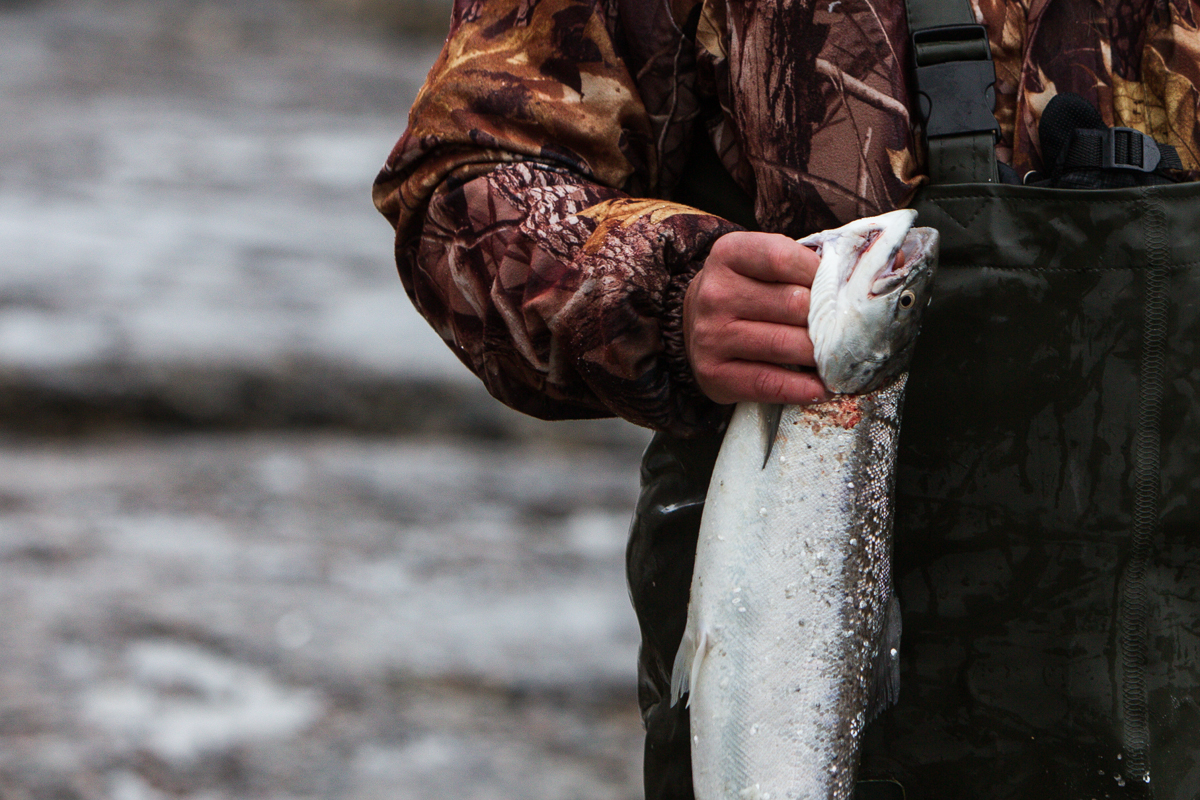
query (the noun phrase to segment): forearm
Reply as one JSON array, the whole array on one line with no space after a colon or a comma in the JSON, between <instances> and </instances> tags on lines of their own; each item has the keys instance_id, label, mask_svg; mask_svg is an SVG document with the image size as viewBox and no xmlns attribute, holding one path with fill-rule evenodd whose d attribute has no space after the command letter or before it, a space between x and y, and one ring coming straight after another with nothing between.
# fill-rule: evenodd
<instances>
[{"instance_id":1,"label":"forearm","mask_svg":"<svg viewBox=\"0 0 1200 800\"><path fill-rule=\"evenodd\" d=\"M683 294L716 239L737 226L685 206L626 197L619 191L582 181L568 173L531 164L509 165L434 195L419 231L398 242L397 254L405 286L419 310L496 397L516 409L545 419L618 415L639 425L686 435L714 426L724 412L698 391L684 352L680 329Z\"/></svg>"}]
</instances>

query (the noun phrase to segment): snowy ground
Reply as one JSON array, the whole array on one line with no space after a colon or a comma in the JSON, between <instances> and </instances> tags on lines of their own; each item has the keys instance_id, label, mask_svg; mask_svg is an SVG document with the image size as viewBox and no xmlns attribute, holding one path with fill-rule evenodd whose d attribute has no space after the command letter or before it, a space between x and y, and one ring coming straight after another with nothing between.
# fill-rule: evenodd
<instances>
[{"instance_id":1,"label":"snowy ground","mask_svg":"<svg viewBox=\"0 0 1200 800\"><path fill-rule=\"evenodd\" d=\"M378 12L386 4L348 0L0 0L0 485L0 799L323 798L633 798L639 794L639 727L633 695L636 634L620 568L643 434L621 423L547 424L526 420L492 403L410 309L391 265L389 228L369 204L370 182L404 125L404 114L439 46L434 38L395 33L396 12L372 28L343 12L347 6Z\"/></svg>"}]
</instances>

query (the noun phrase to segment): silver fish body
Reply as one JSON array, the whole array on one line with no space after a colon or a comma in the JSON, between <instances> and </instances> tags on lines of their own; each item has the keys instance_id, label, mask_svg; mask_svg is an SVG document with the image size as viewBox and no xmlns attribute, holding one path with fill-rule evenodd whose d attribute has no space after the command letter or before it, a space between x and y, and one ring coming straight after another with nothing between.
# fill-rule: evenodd
<instances>
[{"instance_id":1,"label":"silver fish body","mask_svg":"<svg viewBox=\"0 0 1200 800\"><path fill-rule=\"evenodd\" d=\"M771 457L763 468L763 404L739 404L716 464L701 529L681 669L687 671L690 706L694 786L698 800L762 800L848 798L852 792L859 736L865 724L892 592L890 570L890 490L904 378L868 396L847 396L816 407L786 406Z\"/></svg>"},{"instance_id":2,"label":"silver fish body","mask_svg":"<svg viewBox=\"0 0 1200 800\"><path fill-rule=\"evenodd\" d=\"M691 716L693 781L697 800L847 800L853 792L861 734L872 710L886 703L896 690L899 626L890 573L892 496L895 458L905 380L891 361L906 359L916 327L873 315L899 331L874 370L840 367L866 394L842 395L819 405L775 407L754 403L739 404L730 423L711 480L700 530L687 624L672 678L673 701L687 693ZM891 290L912 292L914 302L926 304L936 251L936 234L908 235L914 216L867 220L896 240L888 258L908 246L906 275ZM837 231L825 234L821 270L839 270L846 287L847 259L858 258L880 237L868 227L861 247L827 247L841 238ZM875 331L851 332L863 341L889 339Z\"/></svg>"}]
</instances>

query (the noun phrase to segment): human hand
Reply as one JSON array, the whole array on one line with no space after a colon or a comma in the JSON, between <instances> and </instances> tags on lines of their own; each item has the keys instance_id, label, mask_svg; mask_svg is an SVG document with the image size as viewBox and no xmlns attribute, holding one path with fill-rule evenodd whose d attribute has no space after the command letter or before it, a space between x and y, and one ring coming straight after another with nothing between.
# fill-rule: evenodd
<instances>
[{"instance_id":1,"label":"human hand","mask_svg":"<svg viewBox=\"0 0 1200 800\"><path fill-rule=\"evenodd\" d=\"M830 396L816 373L812 346L807 327L809 290L820 259L815 252L784 235L735 231L719 238L685 293L682 315L685 351L700 390L717 403L752 401L788 404L812 404Z\"/></svg>"}]
</instances>

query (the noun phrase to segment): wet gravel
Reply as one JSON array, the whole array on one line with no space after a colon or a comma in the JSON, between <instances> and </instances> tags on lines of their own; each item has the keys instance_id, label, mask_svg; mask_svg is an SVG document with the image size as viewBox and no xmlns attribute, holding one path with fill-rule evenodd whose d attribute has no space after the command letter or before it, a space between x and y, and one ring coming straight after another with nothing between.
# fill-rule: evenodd
<instances>
[{"instance_id":1,"label":"wet gravel","mask_svg":"<svg viewBox=\"0 0 1200 800\"><path fill-rule=\"evenodd\" d=\"M206 435L28 442L0 446L0 607L0 791L5 798L216 796L223 798L344 798L478 796L489 798L636 797L638 724L631 677L637 641L620 565L635 471L631 457L541 445L491 446L296 434Z\"/></svg>"},{"instance_id":2,"label":"wet gravel","mask_svg":"<svg viewBox=\"0 0 1200 800\"><path fill-rule=\"evenodd\" d=\"M637 797L639 734L632 679L637 636L625 592L621 560L636 471L636 455L532 444L504 446L279 433L14 442L0 448L0 791L4 797L397 797Z\"/></svg>"}]
</instances>

